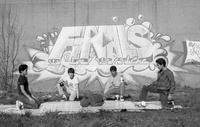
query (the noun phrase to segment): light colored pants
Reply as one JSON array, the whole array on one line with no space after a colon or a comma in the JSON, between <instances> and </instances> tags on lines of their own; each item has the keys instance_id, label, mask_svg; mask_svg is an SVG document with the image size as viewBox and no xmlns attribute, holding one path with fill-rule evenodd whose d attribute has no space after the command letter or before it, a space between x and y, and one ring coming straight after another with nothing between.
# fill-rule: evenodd
<instances>
[{"instance_id":1,"label":"light colored pants","mask_svg":"<svg viewBox=\"0 0 200 127\"><path fill-rule=\"evenodd\" d=\"M64 86L60 86L60 84L57 84L57 87L59 95L63 95L70 94L69 99L70 101L74 101L77 96L77 91L69 89L68 87Z\"/></svg>"}]
</instances>

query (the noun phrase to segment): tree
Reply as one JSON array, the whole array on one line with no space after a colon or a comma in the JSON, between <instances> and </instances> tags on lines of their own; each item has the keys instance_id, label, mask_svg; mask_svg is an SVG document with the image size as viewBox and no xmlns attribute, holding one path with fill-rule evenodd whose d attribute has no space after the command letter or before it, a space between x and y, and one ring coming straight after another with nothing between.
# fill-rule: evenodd
<instances>
[{"instance_id":1,"label":"tree","mask_svg":"<svg viewBox=\"0 0 200 127\"><path fill-rule=\"evenodd\" d=\"M15 14L13 13L11 5L8 5L8 7L6 3L4 5L3 3L1 7L0 30L0 53L0 89L2 90L11 91L13 87L14 79L14 72L16 71L17 67L16 59L19 51L19 45L20 39L22 35L22 29L17 23L17 14Z\"/></svg>"}]
</instances>

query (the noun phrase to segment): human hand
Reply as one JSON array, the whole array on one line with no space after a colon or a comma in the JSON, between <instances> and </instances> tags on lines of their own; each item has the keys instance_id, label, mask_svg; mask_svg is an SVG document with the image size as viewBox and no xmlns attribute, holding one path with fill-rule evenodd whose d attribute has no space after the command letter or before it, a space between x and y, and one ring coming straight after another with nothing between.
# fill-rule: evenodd
<instances>
[{"instance_id":1,"label":"human hand","mask_svg":"<svg viewBox=\"0 0 200 127\"><path fill-rule=\"evenodd\" d=\"M60 84L60 86L64 86L64 81L62 81L58 84Z\"/></svg>"}]
</instances>

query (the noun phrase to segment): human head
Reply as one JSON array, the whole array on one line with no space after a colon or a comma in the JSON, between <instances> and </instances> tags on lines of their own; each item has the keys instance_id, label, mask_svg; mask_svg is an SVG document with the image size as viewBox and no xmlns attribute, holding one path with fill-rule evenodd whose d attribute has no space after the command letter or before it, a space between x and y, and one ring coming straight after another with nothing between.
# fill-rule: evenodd
<instances>
[{"instance_id":1,"label":"human head","mask_svg":"<svg viewBox=\"0 0 200 127\"><path fill-rule=\"evenodd\" d=\"M110 69L111 74L114 78L117 74L117 70L116 66L111 66Z\"/></svg>"},{"instance_id":2,"label":"human head","mask_svg":"<svg viewBox=\"0 0 200 127\"><path fill-rule=\"evenodd\" d=\"M21 64L18 69L20 74L23 75L27 75L28 66L25 64Z\"/></svg>"},{"instance_id":3,"label":"human head","mask_svg":"<svg viewBox=\"0 0 200 127\"><path fill-rule=\"evenodd\" d=\"M75 70L73 68L69 68L68 70L68 74L71 79L75 78L74 77Z\"/></svg>"},{"instance_id":4,"label":"human head","mask_svg":"<svg viewBox=\"0 0 200 127\"><path fill-rule=\"evenodd\" d=\"M156 63L159 70L160 68L160 70L165 67L166 67L166 61L162 58L160 58L156 60Z\"/></svg>"}]
</instances>

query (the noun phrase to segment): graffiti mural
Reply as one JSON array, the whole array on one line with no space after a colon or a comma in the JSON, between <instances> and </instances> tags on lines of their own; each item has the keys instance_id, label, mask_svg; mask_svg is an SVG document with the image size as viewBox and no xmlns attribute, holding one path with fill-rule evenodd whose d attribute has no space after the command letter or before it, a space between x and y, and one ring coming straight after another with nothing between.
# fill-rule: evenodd
<instances>
[{"instance_id":1,"label":"graffiti mural","mask_svg":"<svg viewBox=\"0 0 200 127\"><path fill-rule=\"evenodd\" d=\"M130 80L133 84L137 84L134 78L134 74L146 76L152 78L156 78L156 72L155 60L162 57L166 60L170 69L174 71L180 69L172 65L171 62L175 54L170 51L169 45L163 46L161 42L171 43L171 39L170 36L160 33L156 33L152 31L153 28L151 23L148 21L142 21L143 16L139 15L137 19L131 18L127 18L125 25L116 25L118 18L113 16L114 25L86 26L79 26L63 27L60 32L51 32L42 35L38 35L36 39L41 45L41 50L37 50L32 48L27 49L31 57L32 71L41 75L37 80L41 80L45 78L51 78L59 77L66 73L66 70L70 67L75 68L76 73L80 78L80 80L88 79L88 82L92 82L93 80L98 79L103 85L109 75L109 69L111 65L116 65L119 71L125 75L126 79Z\"/></svg>"},{"instance_id":2,"label":"graffiti mural","mask_svg":"<svg viewBox=\"0 0 200 127\"><path fill-rule=\"evenodd\" d=\"M192 41L186 40L186 44L187 52L185 62L186 64L191 63L200 63L200 41Z\"/></svg>"}]
</instances>

